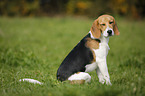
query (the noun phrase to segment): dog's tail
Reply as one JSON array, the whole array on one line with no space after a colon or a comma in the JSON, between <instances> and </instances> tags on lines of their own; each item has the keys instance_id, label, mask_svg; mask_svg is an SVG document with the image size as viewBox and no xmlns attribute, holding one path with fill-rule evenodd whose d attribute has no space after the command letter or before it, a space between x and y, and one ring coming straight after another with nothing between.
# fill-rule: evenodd
<instances>
[{"instance_id":1,"label":"dog's tail","mask_svg":"<svg viewBox=\"0 0 145 96\"><path fill-rule=\"evenodd\" d=\"M27 81L25 82L30 82L30 83L42 85L43 83L37 80L26 78L18 80L21 82Z\"/></svg>"},{"instance_id":2,"label":"dog's tail","mask_svg":"<svg viewBox=\"0 0 145 96\"><path fill-rule=\"evenodd\" d=\"M76 73L70 76L68 79L70 82L70 84L80 84L89 83L91 80L91 76L87 73L83 72L80 72ZM21 82L26 82L24 81L29 82L35 84L43 85L43 83L37 80L26 78L18 80ZM59 79L59 78L58 77L58 79Z\"/></svg>"}]
</instances>

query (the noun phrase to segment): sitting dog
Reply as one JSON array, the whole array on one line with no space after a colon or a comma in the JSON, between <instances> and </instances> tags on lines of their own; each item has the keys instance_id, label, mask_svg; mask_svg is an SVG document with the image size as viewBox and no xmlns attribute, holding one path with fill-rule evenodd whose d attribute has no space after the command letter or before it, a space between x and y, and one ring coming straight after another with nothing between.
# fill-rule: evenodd
<instances>
[{"instance_id":1,"label":"sitting dog","mask_svg":"<svg viewBox=\"0 0 145 96\"><path fill-rule=\"evenodd\" d=\"M120 34L118 30L117 25L114 18L112 16L108 15L102 15L95 20L88 34L76 45L63 61L57 71L57 79L61 81L69 80L72 84L75 83L79 83L90 82L91 78L91 76L87 73L85 72L90 72L94 70L96 70L99 80L99 82L103 84L106 82L107 85L111 85L110 79L107 66L106 59L108 52L109 48L108 44L109 40L109 37L115 35L113 34L118 35Z\"/></svg>"}]
</instances>

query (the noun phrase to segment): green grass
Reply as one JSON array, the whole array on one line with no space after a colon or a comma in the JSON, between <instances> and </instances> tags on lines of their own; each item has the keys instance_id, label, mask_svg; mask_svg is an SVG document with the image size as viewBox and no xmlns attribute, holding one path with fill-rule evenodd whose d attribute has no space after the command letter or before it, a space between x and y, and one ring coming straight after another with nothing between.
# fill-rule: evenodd
<instances>
[{"instance_id":1,"label":"green grass","mask_svg":"<svg viewBox=\"0 0 145 96\"><path fill-rule=\"evenodd\" d=\"M82 85L72 85L67 82L60 82L56 80L56 72L58 68L62 61L65 57L70 51L88 32L94 20L67 17L65 18L7 18L1 17L0 20L0 92L1 96L56 96L119 96L145 96L145 35L145 31L144 24L145 26L145 21L131 21L119 18L116 18L121 35L117 36L111 37L109 42L110 50L107 59L108 67L111 80L112 86L103 85L98 82L98 79L95 71L89 73L92 78L91 83ZM44 83L44 85L31 84L27 82L18 82L22 78L31 78L36 79Z\"/></svg>"}]
</instances>

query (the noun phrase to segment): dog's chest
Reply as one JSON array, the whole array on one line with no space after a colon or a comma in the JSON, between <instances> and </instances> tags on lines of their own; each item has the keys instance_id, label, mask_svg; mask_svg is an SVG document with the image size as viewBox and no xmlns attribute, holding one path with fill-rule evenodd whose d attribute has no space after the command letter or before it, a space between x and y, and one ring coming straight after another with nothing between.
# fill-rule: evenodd
<instances>
[{"instance_id":1,"label":"dog's chest","mask_svg":"<svg viewBox=\"0 0 145 96\"><path fill-rule=\"evenodd\" d=\"M108 53L109 48L110 49L107 43L100 43L99 45L99 49L93 49L94 52L96 57L96 61L97 63L98 59L102 59L106 58L106 57Z\"/></svg>"},{"instance_id":2,"label":"dog's chest","mask_svg":"<svg viewBox=\"0 0 145 96\"><path fill-rule=\"evenodd\" d=\"M103 61L101 60L106 60L106 57L108 53L109 48L108 44L104 43L100 43L99 45L99 49L93 49L93 50L95 54L95 58L96 56L95 60L97 60L91 64L88 64L84 67L86 68L85 72L90 72L96 69L99 62Z\"/></svg>"}]
</instances>

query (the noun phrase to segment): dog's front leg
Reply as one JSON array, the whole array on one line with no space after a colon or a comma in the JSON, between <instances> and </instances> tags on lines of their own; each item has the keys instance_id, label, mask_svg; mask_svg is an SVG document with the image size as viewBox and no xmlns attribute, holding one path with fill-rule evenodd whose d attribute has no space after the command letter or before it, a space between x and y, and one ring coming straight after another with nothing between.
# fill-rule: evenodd
<instances>
[{"instance_id":1,"label":"dog's front leg","mask_svg":"<svg viewBox=\"0 0 145 96\"><path fill-rule=\"evenodd\" d=\"M110 77L108 71L106 60L107 59L102 59L101 62L98 63L98 68L97 73L99 78L99 82L103 83L104 82L104 78L105 80L107 85L112 85L110 81Z\"/></svg>"},{"instance_id":2,"label":"dog's front leg","mask_svg":"<svg viewBox=\"0 0 145 96\"><path fill-rule=\"evenodd\" d=\"M105 81L104 77L101 72L98 66L96 70L99 80L99 82L103 84L105 83Z\"/></svg>"}]
</instances>

